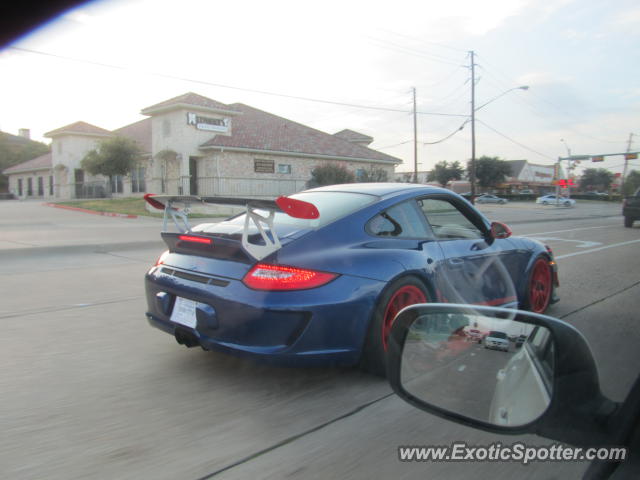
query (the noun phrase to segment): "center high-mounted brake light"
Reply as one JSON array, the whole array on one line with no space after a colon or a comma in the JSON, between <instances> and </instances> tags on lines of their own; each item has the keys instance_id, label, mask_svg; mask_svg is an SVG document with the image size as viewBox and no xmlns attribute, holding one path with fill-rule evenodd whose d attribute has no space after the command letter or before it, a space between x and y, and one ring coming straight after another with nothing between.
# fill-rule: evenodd
<instances>
[{"instance_id":1,"label":"center high-mounted brake light","mask_svg":"<svg viewBox=\"0 0 640 480\"><path fill-rule=\"evenodd\" d=\"M189 235L179 235L178 237L179 241L191 242L195 243L212 245L211 244L213 243L211 238L202 237Z\"/></svg>"},{"instance_id":2,"label":"center high-mounted brake light","mask_svg":"<svg viewBox=\"0 0 640 480\"><path fill-rule=\"evenodd\" d=\"M336 278L338 274L278 265L264 264L258 263L243 277L243 282L250 288L258 290L299 290L315 288L324 285Z\"/></svg>"}]
</instances>

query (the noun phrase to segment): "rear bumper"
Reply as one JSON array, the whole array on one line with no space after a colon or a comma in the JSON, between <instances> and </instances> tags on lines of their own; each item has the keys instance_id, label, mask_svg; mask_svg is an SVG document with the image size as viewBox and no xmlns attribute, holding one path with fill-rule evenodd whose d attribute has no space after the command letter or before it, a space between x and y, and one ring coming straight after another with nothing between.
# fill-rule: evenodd
<instances>
[{"instance_id":1,"label":"rear bumper","mask_svg":"<svg viewBox=\"0 0 640 480\"><path fill-rule=\"evenodd\" d=\"M383 282L357 277L342 276L324 286L309 290L285 292L270 292L251 290L240 281L227 278L224 286L207 284L163 274L157 267L147 274L145 281L148 309L146 316L151 325L182 340L187 339L188 343L197 344L208 350L215 350L256 359L264 362L296 366L325 365L353 365L359 361L364 340L376 300L384 286ZM207 314L199 312L195 329L174 323L170 318L176 296L187 298L203 304Z\"/></svg>"}]
</instances>

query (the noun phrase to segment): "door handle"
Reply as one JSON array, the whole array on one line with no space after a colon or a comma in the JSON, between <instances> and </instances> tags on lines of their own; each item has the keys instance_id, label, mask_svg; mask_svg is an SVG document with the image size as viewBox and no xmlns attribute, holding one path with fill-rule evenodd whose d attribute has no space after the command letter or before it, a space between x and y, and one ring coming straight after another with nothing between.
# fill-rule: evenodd
<instances>
[{"instance_id":1,"label":"door handle","mask_svg":"<svg viewBox=\"0 0 640 480\"><path fill-rule=\"evenodd\" d=\"M450 260L449 258L449 263L452 265L458 266L463 264L464 262L465 261L461 258L451 258Z\"/></svg>"}]
</instances>

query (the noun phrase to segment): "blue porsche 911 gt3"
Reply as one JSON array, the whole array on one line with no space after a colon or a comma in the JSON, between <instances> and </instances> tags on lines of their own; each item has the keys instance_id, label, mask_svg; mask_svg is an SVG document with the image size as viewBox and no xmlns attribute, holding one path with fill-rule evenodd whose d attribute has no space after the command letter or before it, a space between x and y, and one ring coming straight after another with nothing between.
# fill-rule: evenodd
<instances>
[{"instance_id":1,"label":"blue porsche 911 gt3","mask_svg":"<svg viewBox=\"0 0 640 480\"><path fill-rule=\"evenodd\" d=\"M148 203L166 212L162 236L168 248L146 275L147 319L154 326L174 336L179 343L292 365L360 364L373 373L384 374L388 332L396 315L402 308L416 303L445 302L527 308L540 314L557 298L557 268L550 248L532 239L513 237L506 224L490 222L464 198L448 190L415 184L363 183L315 188L273 201L239 198L145 195ZM243 205L246 212L218 223L204 223L190 228L187 215L191 206L204 204ZM168 230L170 220L177 227L175 232Z\"/></svg>"}]
</instances>

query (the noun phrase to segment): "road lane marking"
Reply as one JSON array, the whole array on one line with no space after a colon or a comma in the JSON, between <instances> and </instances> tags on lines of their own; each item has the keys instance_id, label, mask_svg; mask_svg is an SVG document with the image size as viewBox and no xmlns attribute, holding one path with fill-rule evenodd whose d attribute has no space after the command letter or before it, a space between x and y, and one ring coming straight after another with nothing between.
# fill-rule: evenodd
<instances>
[{"instance_id":1,"label":"road lane marking","mask_svg":"<svg viewBox=\"0 0 640 480\"><path fill-rule=\"evenodd\" d=\"M570 257L599 251L617 247L624 246L632 244L639 243L640 239L634 240L607 245L600 247L582 251L561 255L555 257L556 260Z\"/></svg>"},{"instance_id":2,"label":"road lane marking","mask_svg":"<svg viewBox=\"0 0 640 480\"><path fill-rule=\"evenodd\" d=\"M533 236L550 234L555 233L560 233L577 231L584 230L592 229L609 228L615 225L612 223L611 225L607 225L590 227L586 227L571 229L560 230L554 231L545 232L533 233L519 235L517 236L525 237L529 237Z\"/></svg>"},{"instance_id":3,"label":"road lane marking","mask_svg":"<svg viewBox=\"0 0 640 480\"><path fill-rule=\"evenodd\" d=\"M567 239L552 237L529 237L532 239L540 241L544 243L547 241L552 241L565 242L578 243L575 248L589 248L598 246L604 244L601 242L597 242L580 240L572 239Z\"/></svg>"}]
</instances>

